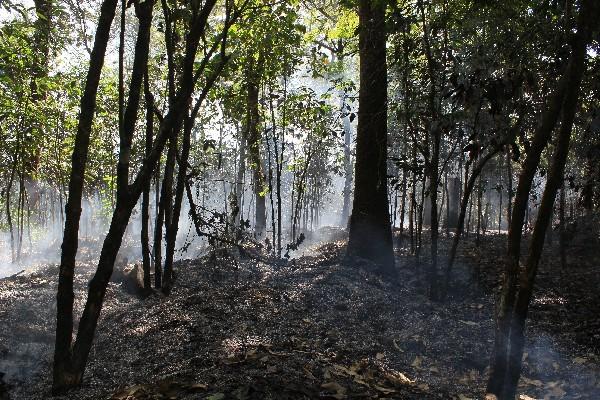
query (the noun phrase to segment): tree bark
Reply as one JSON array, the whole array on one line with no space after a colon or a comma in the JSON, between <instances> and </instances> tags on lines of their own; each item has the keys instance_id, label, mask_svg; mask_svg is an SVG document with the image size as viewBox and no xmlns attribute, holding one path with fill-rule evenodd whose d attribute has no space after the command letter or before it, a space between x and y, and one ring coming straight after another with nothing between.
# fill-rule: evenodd
<instances>
[{"instance_id":1,"label":"tree bark","mask_svg":"<svg viewBox=\"0 0 600 400\"><path fill-rule=\"evenodd\" d=\"M247 110L245 133L247 140L247 144L248 156L252 165L253 174L255 202L255 236L260 239L265 234L266 224L266 200L264 187L265 181L260 151L259 114L259 77L256 70L260 70L262 62L259 61L257 66L252 63L248 67L246 73L247 94L246 103Z\"/></svg>"},{"instance_id":2,"label":"tree bark","mask_svg":"<svg viewBox=\"0 0 600 400\"><path fill-rule=\"evenodd\" d=\"M80 112L72 159L72 165L69 183L69 193L65 210L66 215L62 246L57 298L57 322L53 371L53 392L57 393L80 382L71 367L71 349L73 325L73 304L74 298L73 285L75 258L77 252L82 193L89 145L91 127L96 105L96 98L98 86L110 32L110 28L116 12L117 0L103 0L93 48L90 59L85 86L80 105Z\"/></svg>"},{"instance_id":3,"label":"tree bark","mask_svg":"<svg viewBox=\"0 0 600 400\"><path fill-rule=\"evenodd\" d=\"M560 191L559 216L559 254L561 265L561 274L565 272L567 267L566 246L566 231L565 227L566 223L565 217L566 197L565 193L564 176L563 181Z\"/></svg>"},{"instance_id":4,"label":"tree bark","mask_svg":"<svg viewBox=\"0 0 600 400\"><path fill-rule=\"evenodd\" d=\"M346 94L344 91L342 102L343 123L344 139L344 178L343 201L342 213L340 223L341 227L347 227L348 223L348 219L351 211L350 207L351 203L352 185L353 176L351 151L352 135L352 128L348 114L349 112L349 108L346 104L345 98Z\"/></svg>"},{"instance_id":5,"label":"tree bark","mask_svg":"<svg viewBox=\"0 0 600 400\"><path fill-rule=\"evenodd\" d=\"M522 365L522 358L525 339L524 333L526 319L533 292L534 284L543 248L545 237L552 218L557 191L562 185L564 170L568 155L573 123L578 103L581 83L585 68L586 48L591 36L591 25L597 21L599 8L594 0L585 0L581 6L577 36L573 44L571 67L569 71L569 84L566 90L563 107L561 124L551 166L538 212L529 248L529 253L525 268L519 275L519 287L516 297L514 311L510 329L508 371L502 394L506 399L514 399Z\"/></svg>"},{"instance_id":6,"label":"tree bark","mask_svg":"<svg viewBox=\"0 0 600 400\"><path fill-rule=\"evenodd\" d=\"M491 366L491 373L488 383L488 392L494 394L501 400L514 398L517 382L520 375L521 361L524 343L524 331L526 318L546 231L552 215L554 200L562 179L568 151L573 121L577 105L581 81L585 67L586 47L591 35L591 25L598 13L598 6L591 0L584 0L579 14L577 33L573 41L571 56L568 65L557 90L552 96L541 123L534 137L530 151L527 155L524 167L519 180L509 233L508 260L506 266L505 279L500 301L497 319L496 338ZM555 149L551 170L548 176L529 249L529 255L526 265L519 278L519 287L517 288L517 275L519 271L520 245L523 221L529 193L542 151L549 139L558 117L561 107L563 111L561 127L558 134L558 142Z\"/></svg>"},{"instance_id":7,"label":"tree bark","mask_svg":"<svg viewBox=\"0 0 600 400\"><path fill-rule=\"evenodd\" d=\"M151 279L150 275L151 263L151 257L149 243L149 213L150 191L151 182L150 179L144 187L142 197L142 211L141 242L143 262L143 274L144 290L151 290ZM146 67L144 82L144 89L146 112L145 152L145 157L148 158L152 149L153 131L153 112L154 104L153 97L150 91L148 71Z\"/></svg>"},{"instance_id":8,"label":"tree bark","mask_svg":"<svg viewBox=\"0 0 600 400\"><path fill-rule=\"evenodd\" d=\"M184 111L192 94L195 82L193 72L198 43L203 33L206 22L217 0L209 0L194 17L186 41L186 47L179 90L175 99L174 106L163 120L150 156L145 159L133 183L124 188L118 188L116 206L107 235L104 241L96 273L90 283L87 300L80 322L76 340L72 352L70 346L70 340L72 336L72 284L72 270L68 282L70 290L70 308L67 313L60 314L61 306L59 301L58 319L65 319L71 323L67 326L63 323L61 334L69 340L58 341L59 332L57 328L57 342L61 347L57 346L55 356L60 361L55 371L54 391L61 391L81 383L106 289L121 242L132 210L149 180L173 128L181 123ZM134 73L138 72L143 75L148 56L150 17L146 27L140 14L140 25L134 61ZM119 156L119 174L129 173L129 166L124 163L129 157L127 145L134 132L130 136L121 141L122 152ZM140 86L136 88L132 85L130 89L130 99L128 105L133 110L128 115L136 117L138 103L133 107L135 98L131 98L132 94L137 90L139 99ZM117 3L112 3L112 7L107 7L111 17L107 27L101 13L101 22L98 26L104 26L106 39ZM153 1L148 1L135 6L140 8L139 12L151 15ZM81 173L85 166L85 161L81 164L77 164L74 155L73 170L75 174ZM97 87L96 79L92 106L89 110L90 115L89 124L95 108L95 94ZM79 221L81 194L78 199L76 227ZM87 156L88 133L86 145L81 151ZM103 41L104 45L101 52L102 60L107 41ZM75 250L77 241L77 229L73 241ZM118 182L127 181L120 176ZM74 189L81 191L81 184ZM142 29L148 29L147 33L142 33ZM82 114L87 107L82 106ZM72 178L70 185L77 180ZM136 78L132 74L132 83ZM126 119L124 127L129 125ZM74 168L78 165L82 165L79 169ZM61 296L59 280L59 297ZM135 121L130 125L135 126ZM141 76L139 80L141 86Z\"/></svg>"},{"instance_id":9,"label":"tree bark","mask_svg":"<svg viewBox=\"0 0 600 400\"><path fill-rule=\"evenodd\" d=\"M356 150L354 199L349 232L348 254L368 259L380 265L383 274L395 277L394 258L389 213L387 175L387 82L385 16L385 3L374 0L359 0L359 31L360 77L358 124Z\"/></svg>"}]
</instances>

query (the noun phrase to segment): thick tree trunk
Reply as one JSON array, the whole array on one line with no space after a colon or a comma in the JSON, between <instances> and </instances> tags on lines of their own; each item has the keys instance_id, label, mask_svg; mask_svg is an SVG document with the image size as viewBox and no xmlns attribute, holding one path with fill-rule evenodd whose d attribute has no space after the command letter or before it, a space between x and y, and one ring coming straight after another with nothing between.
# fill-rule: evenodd
<instances>
[{"instance_id":1,"label":"thick tree trunk","mask_svg":"<svg viewBox=\"0 0 600 400\"><path fill-rule=\"evenodd\" d=\"M455 230L458 228L459 216L461 205L460 201L461 189L460 179L457 177L449 177L448 198L448 210L447 225L450 230Z\"/></svg>"},{"instance_id":2,"label":"thick tree trunk","mask_svg":"<svg viewBox=\"0 0 600 400\"><path fill-rule=\"evenodd\" d=\"M385 3L373 0L359 0L359 27L360 75L359 106L355 169L355 184L353 209L350 221L348 255L359 256L373 261L381 266L381 272L390 276L395 276L394 259L389 213L387 175L387 83L385 17Z\"/></svg>"}]
</instances>

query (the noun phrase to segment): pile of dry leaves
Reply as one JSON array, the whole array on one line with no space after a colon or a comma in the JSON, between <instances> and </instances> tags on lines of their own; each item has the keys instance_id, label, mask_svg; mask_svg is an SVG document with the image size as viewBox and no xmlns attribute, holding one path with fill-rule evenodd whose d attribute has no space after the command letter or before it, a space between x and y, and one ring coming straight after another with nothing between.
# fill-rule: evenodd
<instances>
[{"instance_id":1,"label":"pile of dry leaves","mask_svg":"<svg viewBox=\"0 0 600 400\"><path fill-rule=\"evenodd\" d=\"M83 386L63 399L316 399L473 399L482 398L493 334L493 288L459 284L450 300L444 304L428 302L424 289L423 274L411 256L397 254L398 282L385 282L377 276L368 262L347 262L343 257L343 240L318 246L283 265L241 257L237 250L221 249L197 259L177 263L177 284L168 298L158 292L144 298L132 294L118 281L110 285ZM0 372L4 372L13 399L50 398L50 367L55 313L56 266L50 266L32 274L0 280ZM598 353L573 337L561 335L546 326L547 313L534 308L520 393L523 399L600 399L600 371ZM78 268L76 309L80 311L85 285L94 265L82 263ZM468 241L459 263L457 274L468 276L469 263L473 262Z\"/></svg>"}]
</instances>

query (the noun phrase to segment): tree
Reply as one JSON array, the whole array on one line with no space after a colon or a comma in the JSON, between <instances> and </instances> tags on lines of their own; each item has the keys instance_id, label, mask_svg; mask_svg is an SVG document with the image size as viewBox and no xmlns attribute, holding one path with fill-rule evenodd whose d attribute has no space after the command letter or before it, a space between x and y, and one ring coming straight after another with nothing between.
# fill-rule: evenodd
<instances>
[{"instance_id":1,"label":"tree","mask_svg":"<svg viewBox=\"0 0 600 400\"><path fill-rule=\"evenodd\" d=\"M182 64L182 75L172 108L163 119L152 150L143 163L133 183L129 185L130 153L144 72L147 65L153 0L136 5L136 12L140 21L134 61L134 71L130 83L130 92L124 118L124 128L120 143L117 182L117 199L108 232L103 243L97 270L90 282L86 304L80 322L75 343L71 349L72 328L73 280L74 258L77 245L77 232L80 210L73 210L74 204L67 208L73 215L73 222L63 240L63 258L73 256L61 263L57 313L57 338L56 342L53 390L59 392L81 383L108 284L122 239L132 211L149 180L166 143L177 131L173 128L182 124L199 72L194 70L194 63L199 42L217 0L207 2L200 8L194 8L186 40L185 55ZM98 42L97 56L101 65L106 47L106 38L117 4L104 2L99 25L100 36L95 39L94 51ZM76 160L80 153L88 154L85 140L79 147L75 146L72 178L70 184L75 190L73 201L81 202L81 182L77 178L85 168L85 158ZM82 101L82 115L91 105L89 123L93 114L93 101L89 104ZM88 79L88 86L98 87L91 82L99 76L99 70L93 69L92 79ZM98 63L90 62L90 66L99 67ZM70 252L65 255L65 246ZM85 136L85 131L79 136Z\"/></svg>"},{"instance_id":2,"label":"tree","mask_svg":"<svg viewBox=\"0 0 600 400\"><path fill-rule=\"evenodd\" d=\"M55 346L53 391L57 392L80 382L81 376L77 377L73 370L72 362L73 306L74 299L73 284L75 265L75 260L78 244L78 236L84 178L88 152L91 126L95 110L97 90L112 22L116 10L117 0L103 0L93 48L91 55L84 93L81 99L80 114L72 159L72 166L69 184L69 194L65 210L66 218L62 246L57 299L57 324Z\"/></svg>"},{"instance_id":3,"label":"tree","mask_svg":"<svg viewBox=\"0 0 600 400\"><path fill-rule=\"evenodd\" d=\"M553 210L554 200L563 178L563 173L568 151L573 121L578 101L580 85L585 68L586 51L593 29L592 23L598 16L598 6L593 1L585 0L581 4L577 26L577 32L572 43L572 50L569 62L556 90L551 96L524 163L524 167L519 178L509 231L507 257L503 287L498 307L496 334L493 356L490 364L491 372L486 390L502 400L514 399L520 373L524 343L524 331L528 308L531 300L535 278L548 226ZM562 110L562 118L553 157L553 163L549 174L529 247L527 261L524 269L520 268L522 229L526 206L535 172L539 165L541 155L551 136Z\"/></svg>"},{"instance_id":4,"label":"tree","mask_svg":"<svg viewBox=\"0 0 600 400\"><path fill-rule=\"evenodd\" d=\"M395 272L389 212L387 172L387 85L385 15L385 2L378 0L359 0L359 31L360 77L359 102L353 209L350 220L348 255L366 258L381 266L381 272L394 277Z\"/></svg>"}]
</instances>

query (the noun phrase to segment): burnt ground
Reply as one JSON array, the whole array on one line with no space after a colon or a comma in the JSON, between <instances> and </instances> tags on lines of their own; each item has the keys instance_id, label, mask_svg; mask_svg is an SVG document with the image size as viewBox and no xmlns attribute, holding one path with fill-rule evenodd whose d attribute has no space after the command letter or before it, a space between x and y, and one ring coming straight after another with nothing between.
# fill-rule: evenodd
<instances>
[{"instance_id":1,"label":"burnt ground","mask_svg":"<svg viewBox=\"0 0 600 400\"><path fill-rule=\"evenodd\" d=\"M472 236L463 241L455 273L455 286L447 303L430 303L425 294L423 269L400 242L397 251L398 283L389 283L377 277L367 262L349 263L343 259L344 241L334 241L318 245L283 266L241 258L236 251L222 249L194 260L177 263L177 282L170 296L155 293L145 298L128 293L123 283L111 282L82 388L55 399L327 399L381 398L396 399L479 399L483 397L489 354L493 340L494 295L502 266L504 236L486 235L477 246ZM600 399L599 249L588 246L587 252L575 246L569 252L569 269L561 273L554 250L549 247L544 256L527 334L528 340L519 393L522 399ZM11 399L50 399L50 363L53 344L57 266L50 265L31 273L0 280L0 371L5 372ZM79 262L76 284L77 311L82 309L83 290L95 266L90 259ZM480 279L472 283L470 279L474 265L481 268ZM448 250L449 239L442 239L441 254Z\"/></svg>"}]
</instances>

